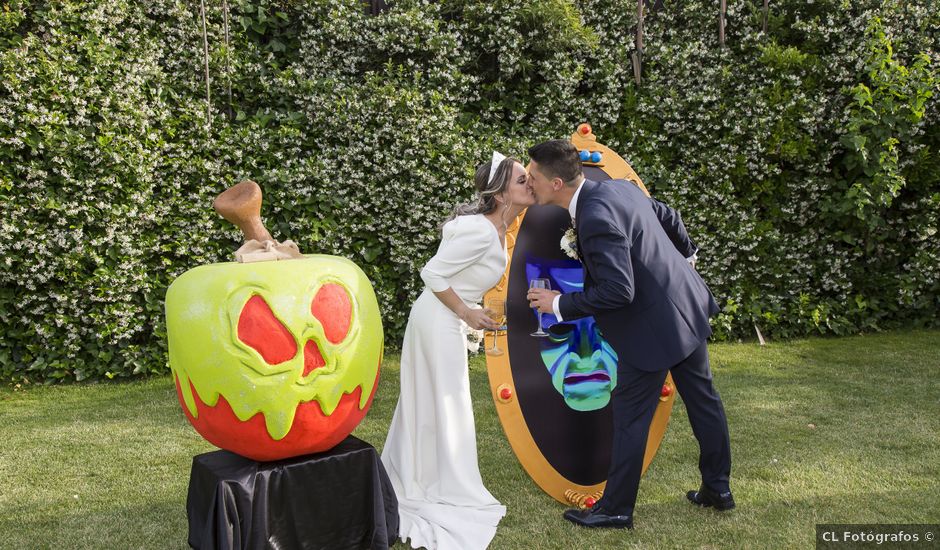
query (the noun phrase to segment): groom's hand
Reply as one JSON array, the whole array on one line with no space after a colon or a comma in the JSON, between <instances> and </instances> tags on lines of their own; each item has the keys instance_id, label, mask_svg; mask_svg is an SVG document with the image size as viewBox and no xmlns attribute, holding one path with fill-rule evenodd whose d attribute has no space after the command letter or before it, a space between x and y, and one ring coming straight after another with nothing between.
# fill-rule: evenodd
<instances>
[{"instance_id":1,"label":"groom's hand","mask_svg":"<svg viewBox=\"0 0 940 550\"><path fill-rule=\"evenodd\" d=\"M527 298L529 301L530 307L537 308L541 313L553 314L553 302L556 295L560 294L560 292L554 290L535 288L533 288L528 290Z\"/></svg>"}]
</instances>

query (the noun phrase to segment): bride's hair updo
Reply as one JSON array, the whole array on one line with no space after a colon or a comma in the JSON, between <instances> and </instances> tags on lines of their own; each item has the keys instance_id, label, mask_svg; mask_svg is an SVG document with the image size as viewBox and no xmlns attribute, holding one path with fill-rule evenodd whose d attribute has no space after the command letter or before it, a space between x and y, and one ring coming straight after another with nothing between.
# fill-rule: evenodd
<instances>
[{"instance_id":1,"label":"bride's hair updo","mask_svg":"<svg viewBox=\"0 0 940 550\"><path fill-rule=\"evenodd\" d=\"M512 174L514 164L521 162L515 158L507 157L500 162L491 181L489 179L492 161L485 162L478 167L475 174L474 181L477 192L477 200L459 205L447 221L463 215L487 214L495 210L498 205L496 197L507 190Z\"/></svg>"}]
</instances>

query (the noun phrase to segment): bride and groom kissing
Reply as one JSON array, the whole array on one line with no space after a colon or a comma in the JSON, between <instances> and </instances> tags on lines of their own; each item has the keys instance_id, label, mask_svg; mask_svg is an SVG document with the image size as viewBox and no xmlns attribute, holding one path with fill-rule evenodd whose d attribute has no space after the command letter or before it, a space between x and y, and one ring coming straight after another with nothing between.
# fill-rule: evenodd
<instances>
[{"instance_id":1,"label":"bride and groom kissing","mask_svg":"<svg viewBox=\"0 0 940 550\"><path fill-rule=\"evenodd\" d=\"M610 468L604 494L591 509L565 511L564 519L588 528L631 528L650 423L667 373L671 373L700 447L701 488L685 495L692 504L726 510L735 506L729 487L730 447L727 423L721 400L712 383L706 340L711 334L709 320L719 309L709 289L692 265L697 251L677 211L645 195L637 186L623 180L593 181L584 178L579 152L569 140L550 140L529 148L529 171L518 160L496 153L475 171L476 201L459 207L443 226L440 248L420 272L426 288L412 306L401 350L401 391L381 458L399 498L400 537L416 548L468 550L488 547L506 510L484 486L479 471L463 324L475 329L497 329L496 323L476 305L505 272L507 254L505 236L508 225L532 204L559 206L571 214L584 273L584 291L563 294L547 289L529 289L529 304L543 313L553 313L559 321L591 316L618 355L617 386L612 392L613 440Z\"/></svg>"}]
</instances>

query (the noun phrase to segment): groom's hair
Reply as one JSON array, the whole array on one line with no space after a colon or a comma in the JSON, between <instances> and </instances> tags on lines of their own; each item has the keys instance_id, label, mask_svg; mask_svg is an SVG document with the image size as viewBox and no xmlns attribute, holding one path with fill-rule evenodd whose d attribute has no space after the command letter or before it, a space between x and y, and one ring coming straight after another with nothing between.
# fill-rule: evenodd
<instances>
[{"instance_id":1,"label":"groom's hair","mask_svg":"<svg viewBox=\"0 0 940 550\"><path fill-rule=\"evenodd\" d=\"M569 140L561 139L556 139L543 142L533 146L528 151L529 158L537 163L546 176L553 178L557 177L563 180L566 185L574 185L582 174L582 165L579 151Z\"/></svg>"}]
</instances>

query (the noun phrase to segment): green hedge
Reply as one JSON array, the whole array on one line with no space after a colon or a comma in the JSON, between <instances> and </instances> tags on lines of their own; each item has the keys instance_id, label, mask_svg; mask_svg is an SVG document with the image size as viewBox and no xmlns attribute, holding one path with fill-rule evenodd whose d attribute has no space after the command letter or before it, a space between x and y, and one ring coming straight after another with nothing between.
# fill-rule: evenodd
<instances>
[{"instance_id":1,"label":"green hedge","mask_svg":"<svg viewBox=\"0 0 940 550\"><path fill-rule=\"evenodd\" d=\"M605 0L398 1L379 16L369 16L359 0L207 0L210 100L207 107L200 3L189 0L32 2L0 1L0 379L46 381L120 377L166 371L163 295L172 278L199 264L228 260L240 236L209 208L214 195L245 177L263 184L265 222L277 239L294 238L304 251L344 255L361 264L376 286L392 346L402 334L409 304L421 288L417 272L436 247L439 224L456 202L470 197L472 168L495 148L521 157L529 143L570 134L579 122L590 121L603 141L624 154L656 194L680 209L702 250L700 269L725 307L715 324L717 338L748 336L756 323L766 335L841 334L904 324L935 324L940 300L940 248L936 236L940 206L940 113L935 99L940 20L930 1L901 2L772 1L765 34L760 0L728 7L726 45L718 45L717 2L667 2L663 10L647 15L642 84L636 84L630 62L636 18L634 2Z\"/></svg>"}]
</instances>

